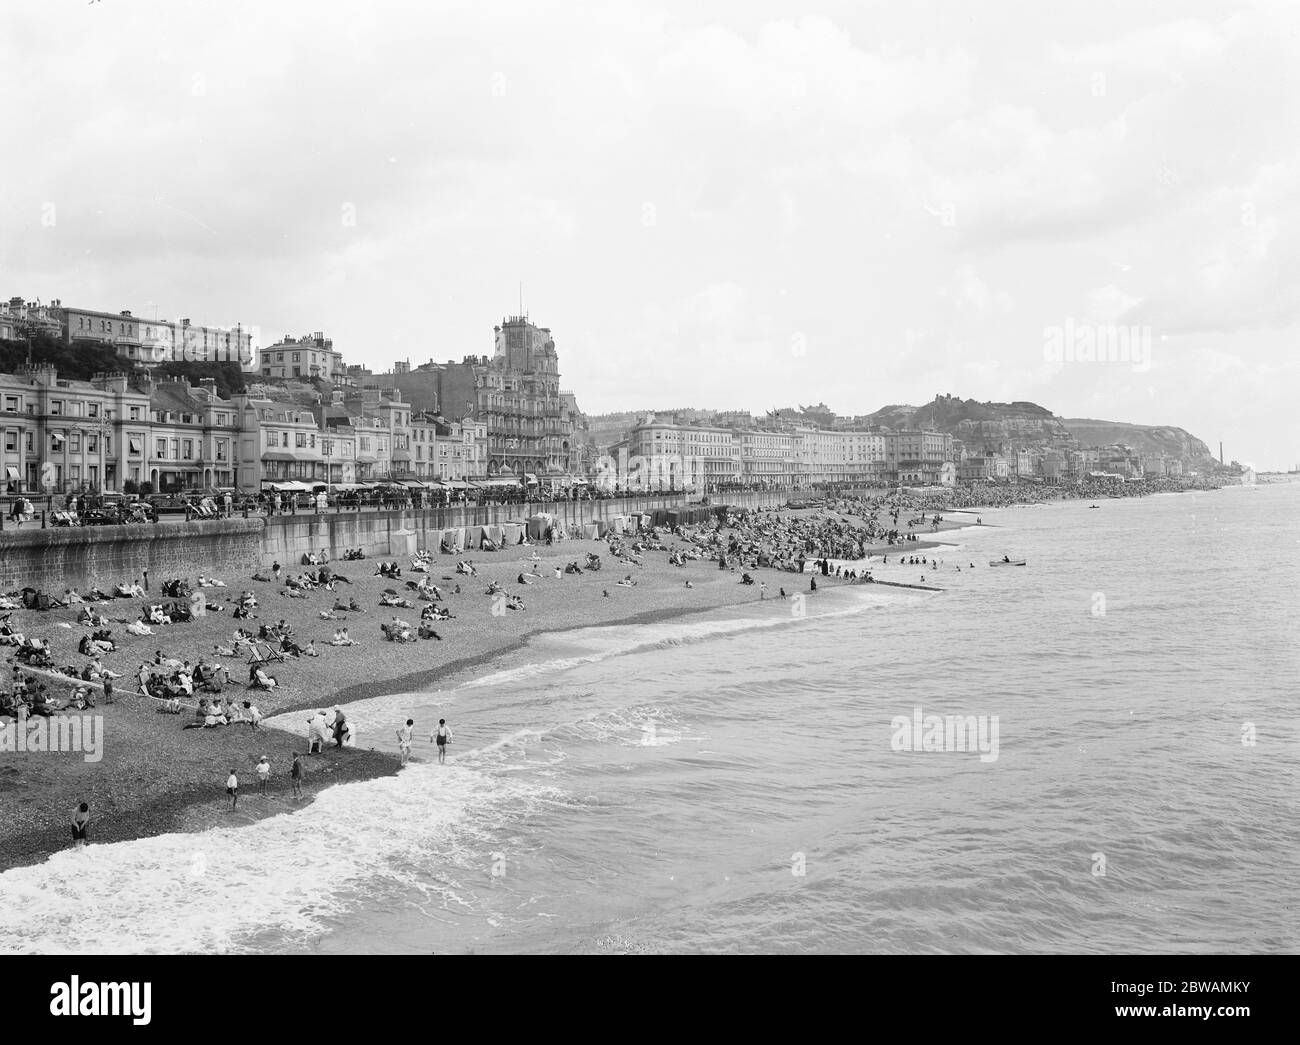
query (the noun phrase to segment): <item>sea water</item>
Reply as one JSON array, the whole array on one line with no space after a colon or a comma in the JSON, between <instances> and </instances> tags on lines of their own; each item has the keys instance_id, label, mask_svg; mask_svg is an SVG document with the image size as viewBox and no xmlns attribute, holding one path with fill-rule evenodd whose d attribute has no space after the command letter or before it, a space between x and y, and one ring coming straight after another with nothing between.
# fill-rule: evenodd
<instances>
[{"instance_id":1,"label":"sea water","mask_svg":"<svg viewBox=\"0 0 1300 1045\"><path fill-rule=\"evenodd\" d=\"M326 788L306 807L250 825L71 850L0 876L0 951L407 952L1277 952L1300 948L1297 651L1293 633L1300 568L1300 487L1274 486L1124 500L981 512L985 524L942 536L939 567L873 563L878 579L939 586L940 593L857 584L807 595L806 578L770 574L768 600L649 625L596 627L535 638L520 656L455 689L380 698L348 707L366 743L396 751L396 726L416 718L416 761L394 777ZM899 745L900 724L932 715L996 727L996 759L968 744ZM445 766L426 739L442 717L455 731ZM989 568L1002 555L1029 560L1026 567ZM805 600L773 598L781 583Z\"/></svg>"}]
</instances>

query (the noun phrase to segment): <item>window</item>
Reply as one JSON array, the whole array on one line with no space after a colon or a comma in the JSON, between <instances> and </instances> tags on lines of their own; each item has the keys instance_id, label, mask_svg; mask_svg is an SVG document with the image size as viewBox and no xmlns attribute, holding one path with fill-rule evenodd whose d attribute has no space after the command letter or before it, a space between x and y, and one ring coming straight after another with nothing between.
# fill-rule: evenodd
<instances>
[{"instance_id":1,"label":"window","mask_svg":"<svg viewBox=\"0 0 1300 1045\"><path fill-rule=\"evenodd\" d=\"M71 436L71 441L70 450L74 453L81 453L81 438L80 434L74 432Z\"/></svg>"},{"instance_id":2,"label":"window","mask_svg":"<svg viewBox=\"0 0 1300 1045\"><path fill-rule=\"evenodd\" d=\"M50 407L50 413L54 415L62 415L64 412L64 402L61 400L51 400Z\"/></svg>"},{"instance_id":3,"label":"window","mask_svg":"<svg viewBox=\"0 0 1300 1045\"><path fill-rule=\"evenodd\" d=\"M193 439L185 439L182 443L182 459L187 460L193 460Z\"/></svg>"},{"instance_id":4,"label":"window","mask_svg":"<svg viewBox=\"0 0 1300 1045\"><path fill-rule=\"evenodd\" d=\"M179 453L178 439L174 438L170 440L170 455L172 459L178 459Z\"/></svg>"},{"instance_id":5,"label":"window","mask_svg":"<svg viewBox=\"0 0 1300 1045\"><path fill-rule=\"evenodd\" d=\"M133 406L129 408L129 420L134 421L139 421L141 418L141 408L137 406Z\"/></svg>"},{"instance_id":6,"label":"window","mask_svg":"<svg viewBox=\"0 0 1300 1045\"><path fill-rule=\"evenodd\" d=\"M13 453L17 453L18 437L18 433L14 430L5 431L5 448L6 452Z\"/></svg>"},{"instance_id":7,"label":"window","mask_svg":"<svg viewBox=\"0 0 1300 1045\"><path fill-rule=\"evenodd\" d=\"M129 438L129 453L132 455L142 455L142 440L139 436Z\"/></svg>"},{"instance_id":8,"label":"window","mask_svg":"<svg viewBox=\"0 0 1300 1045\"><path fill-rule=\"evenodd\" d=\"M58 432L50 432L52 448L56 451L61 452L64 448L65 436Z\"/></svg>"},{"instance_id":9,"label":"window","mask_svg":"<svg viewBox=\"0 0 1300 1045\"><path fill-rule=\"evenodd\" d=\"M25 442L26 452L30 454L34 453L34 433L29 431L25 435Z\"/></svg>"},{"instance_id":10,"label":"window","mask_svg":"<svg viewBox=\"0 0 1300 1045\"><path fill-rule=\"evenodd\" d=\"M301 362L301 353L297 352L292 352L292 362Z\"/></svg>"},{"instance_id":11,"label":"window","mask_svg":"<svg viewBox=\"0 0 1300 1045\"><path fill-rule=\"evenodd\" d=\"M276 356L276 362L284 362L284 352L279 352Z\"/></svg>"},{"instance_id":12,"label":"window","mask_svg":"<svg viewBox=\"0 0 1300 1045\"><path fill-rule=\"evenodd\" d=\"M275 431L268 430L266 434L266 444L268 448L278 447L279 443L278 437L278 433Z\"/></svg>"},{"instance_id":13,"label":"window","mask_svg":"<svg viewBox=\"0 0 1300 1045\"><path fill-rule=\"evenodd\" d=\"M295 439L295 448L306 448L306 433L298 432Z\"/></svg>"},{"instance_id":14,"label":"window","mask_svg":"<svg viewBox=\"0 0 1300 1045\"><path fill-rule=\"evenodd\" d=\"M158 438L156 441L156 457L162 459L166 459L166 440L162 438Z\"/></svg>"},{"instance_id":15,"label":"window","mask_svg":"<svg viewBox=\"0 0 1300 1045\"><path fill-rule=\"evenodd\" d=\"M4 411L10 413L17 413L19 408L19 400L17 396L10 396L8 395L4 397Z\"/></svg>"},{"instance_id":16,"label":"window","mask_svg":"<svg viewBox=\"0 0 1300 1045\"><path fill-rule=\"evenodd\" d=\"M229 422L227 413L217 413L216 418L216 423L221 426L226 426Z\"/></svg>"},{"instance_id":17,"label":"window","mask_svg":"<svg viewBox=\"0 0 1300 1045\"><path fill-rule=\"evenodd\" d=\"M216 461L223 462L227 460L227 440L221 439L216 441Z\"/></svg>"}]
</instances>

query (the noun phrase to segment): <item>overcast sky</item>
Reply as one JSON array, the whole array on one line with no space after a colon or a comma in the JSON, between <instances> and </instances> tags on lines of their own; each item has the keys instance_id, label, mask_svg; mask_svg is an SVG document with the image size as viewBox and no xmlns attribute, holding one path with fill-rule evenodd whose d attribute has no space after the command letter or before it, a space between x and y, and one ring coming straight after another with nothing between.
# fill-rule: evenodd
<instances>
[{"instance_id":1,"label":"overcast sky","mask_svg":"<svg viewBox=\"0 0 1300 1045\"><path fill-rule=\"evenodd\" d=\"M204 0L4 0L0 10L0 95L6 102L0 178L0 294L260 329L262 342L322 329L350 361L377 367L492 352L492 327L519 304L555 335L563 381L586 411L694 406L755 410L821 401L847 415L951 392L964 398L1037 401L1059 414L1180 426L1256 467L1293 467L1300 458L1298 323L1300 319L1300 4L1196 2L821 2L562 3ZM1052 360L1061 334L1122 326L1125 361Z\"/></svg>"}]
</instances>

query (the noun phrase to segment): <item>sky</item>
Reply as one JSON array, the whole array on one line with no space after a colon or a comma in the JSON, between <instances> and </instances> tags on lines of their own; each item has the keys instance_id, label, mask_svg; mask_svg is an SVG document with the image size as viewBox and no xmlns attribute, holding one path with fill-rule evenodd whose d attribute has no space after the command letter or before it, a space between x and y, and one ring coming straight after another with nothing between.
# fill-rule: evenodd
<instances>
[{"instance_id":1,"label":"sky","mask_svg":"<svg viewBox=\"0 0 1300 1045\"><path fill-rule=\"evenodd\" d=\"M0 172L0 295L255 329L261 342L323 330L348 361L378 369L492 353L493 327L521 307L554 335L563 382L587 413L691 407L754 410L821 402L850 416L948 393L978 400L1034 400L1060 415L1178 426L1260 470L1300 463L1300 191L1300 3L1280 2L824 2L585 3L200 0L5 0L0 7L0 95L7 103Z\"/></svg>"}]
</instances>

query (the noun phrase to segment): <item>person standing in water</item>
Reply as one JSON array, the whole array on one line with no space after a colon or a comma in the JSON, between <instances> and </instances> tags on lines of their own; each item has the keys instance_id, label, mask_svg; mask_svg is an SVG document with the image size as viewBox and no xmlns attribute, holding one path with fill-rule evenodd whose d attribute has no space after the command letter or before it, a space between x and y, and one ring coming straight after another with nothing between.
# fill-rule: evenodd
<instances>
[{"instance_id":1,"label":"person standing in water","mask_svg":"<svg viewBox=\"0 0 1300 1045\"><path fill-rule=\"evenodd\" d=\"M82 801L72 816L71 825L72 835L75 847L83 847L87 841L87 834L90 817L88 804Z\"/></svg>"},{"instance_id":2,"label":"person standing in water","mask_svg":"<svg viewBox=\"0 0 1300 1045\"><path fill-rule=\"evenodd\" d=\"M434 734L430 739L436 743L438 751L438 759L440 763L445 763L446 745L452 738L452 732L446 725L445 719L440 719L438 727Z\"/></svg>"},{"instance_id":3,"label":"person standing in water","mask_svg":"<svg viewBox=\"0 0 1300 1045\"><path fill-rule=\"evenodd\" d=\"M396 733L399 744L399 749L402 766L406 765L410 757L413 734L414 720L408 718L404 726L399 728Z\"/></svg>"}]
</instances>

